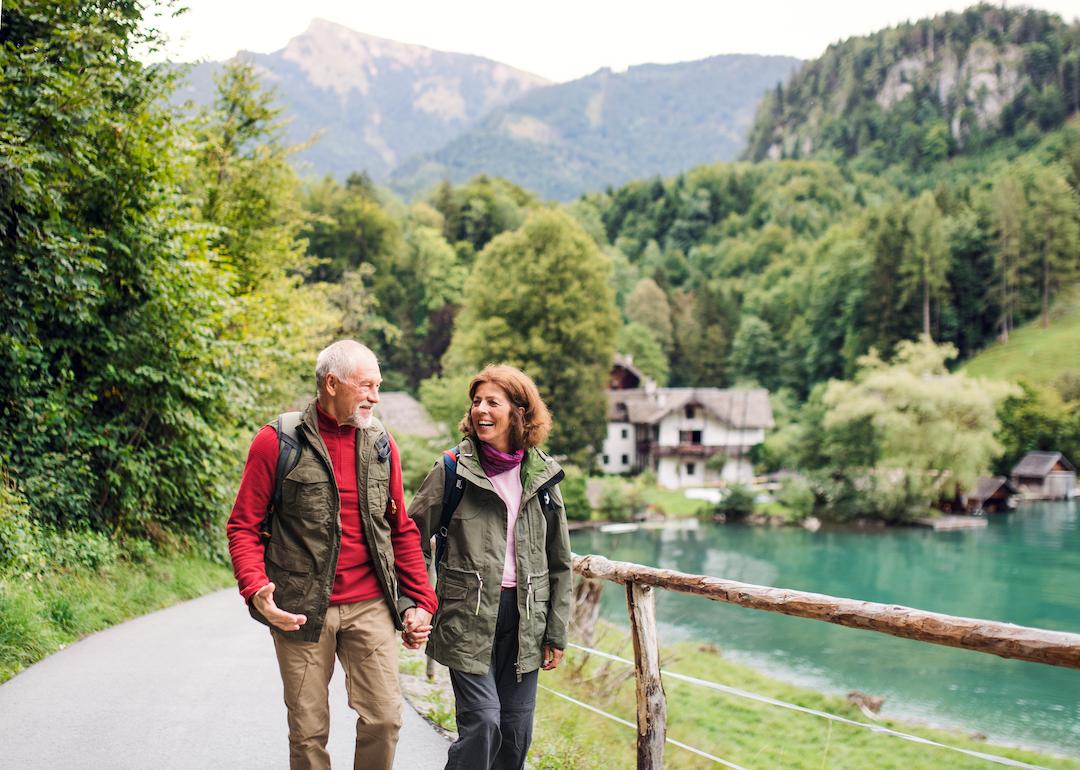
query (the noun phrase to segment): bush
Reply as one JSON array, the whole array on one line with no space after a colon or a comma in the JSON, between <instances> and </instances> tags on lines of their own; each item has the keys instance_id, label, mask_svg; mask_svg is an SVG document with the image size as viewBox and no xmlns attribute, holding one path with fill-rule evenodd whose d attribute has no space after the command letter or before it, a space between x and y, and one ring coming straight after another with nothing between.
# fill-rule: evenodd
<instances>
[{"instance_id":1,"label":"bush","mask_svg":"<svg viewBox=\"0 0 1080 770\"><path fill-rule=\"evenodd\" d=\"M441 451L453 445L453 441L449 439L427 439L405 434L400 435L394 434L394 440L398 448L402 469L404 491L407 497L411 497L418 489L436 462L441 461Z\"/></svg>"},{"instance_id":2,"label":"bush","mask_svg":"<svg viewBox=\"0 0 1080 770\"><path fill-rule=\"evenodd\" d=\"M48 566L41 545L44 537L42 528L32 519L27 501L6 483L0 483L0 569L5 574L16 578L39 574Z\"/></svg>"},{"instance_id":3,"label":"bush","mask_svg":"<svg viewBox=\"0 0 1080 770\"><path fill-rule=\"evenodd\" d=\"M736 485L729 488L727 493L716 506L715 510L716 514L721 515L728 521L741 520L754 512L754 491L744 486Z\"/></svg>"},{"instance_id":4,"label":"bush","mask_svg":"<svg viewBox=\"0 0 1080 770\"><path fill-rule=\"evenodd\" d=\"M562 467L566 478L560 483L560 487L566 512L567 519L573 521L588 521L592 515L592 509L586 494L586 476L580 468L574 465L567 464Z\"/></svg>"},{"instance_id":5,"label":"bush","mask_svg":"<svg viewBox=\"0 0 1080 770\"><path fill-rule=\"evenodd\" d=\"M808 481L800 477L793 477L784 482L777 497L778 501L785 510L785 516L791 521L801 521L813 514L815 503L815 495L813 489Z\"/></svg>"},{"instance_id":6,"label":"bush","mask_svg":"<svg viewBox=\"0 0 1080 770\"><path fill-rule=\"evenodd\" d=\"M633 515L633 496L630 483L621 478L608 476L603 479L600 504L598 510L602 518L611 521L629 521Z\"/></svg>"}]
</instances>

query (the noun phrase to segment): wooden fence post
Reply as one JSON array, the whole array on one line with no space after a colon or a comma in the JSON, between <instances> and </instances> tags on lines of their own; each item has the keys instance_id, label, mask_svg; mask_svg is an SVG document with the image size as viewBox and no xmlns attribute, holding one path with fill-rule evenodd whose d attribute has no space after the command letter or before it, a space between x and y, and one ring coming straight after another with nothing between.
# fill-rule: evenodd
<instances>
[{"instance_id":1,"label":"wooden fence post","mask_svg":"<svg viewBox=\"0 0 1080 770\"><path fill-rule=\"evenodd\" d=\"M666 735L666 699L660 675L660 668L654 593L651 586L628 581L626 588L628 608L634 651L636 682L638 736L637 741L637 770L662 770Z\"/></svg>"},{"instance_id":2,"label":"wooden fence post","mask_svg":"<svg viewBox=\"0 0 1080 770\"><path fill-rule=\"evenodd\" d=\"M605 582L601 580L594 580L577 576L577 583L574 589L570 629L571 633L584 647L593 647L595 630L599 615L600 607L600 600Z\"/></svg>"}]
</instances>

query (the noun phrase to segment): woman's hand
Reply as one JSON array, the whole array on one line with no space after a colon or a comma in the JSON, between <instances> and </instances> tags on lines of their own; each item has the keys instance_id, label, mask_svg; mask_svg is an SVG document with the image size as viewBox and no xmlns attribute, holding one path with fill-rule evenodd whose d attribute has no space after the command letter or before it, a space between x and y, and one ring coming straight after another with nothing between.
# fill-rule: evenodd
<instances>
[{"instance_id":1,"label":"woman's hand","mask_svg":"<svg viewBox=\"0 0 1080 770\"><path fill-rule=\"evenodd\" d=\"M404 646L408 649L419 649L427 640L432 629L431 621L432 615L427 610L417 607L410 607L403 616L403 630L401 635Z\"/></svg>"},{"instance_id":2,"label":"woman's hand","mask_svg":"<svg viewBox=\"0 0 1080 770\"><path fill-rule=\"evenodd\" d=\"M548 671L556 669L560 663L564 654L563 650L556 648L549 644L543 644L543 658L542 669Z\"/></svg>"}]
</instances>

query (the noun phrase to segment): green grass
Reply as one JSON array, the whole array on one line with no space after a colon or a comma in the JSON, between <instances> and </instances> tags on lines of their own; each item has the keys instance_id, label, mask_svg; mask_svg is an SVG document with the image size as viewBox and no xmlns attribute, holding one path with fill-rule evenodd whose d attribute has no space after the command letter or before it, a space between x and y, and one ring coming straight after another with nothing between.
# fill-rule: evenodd
<instances>
[{"instance_id":1,"label":"green grass","mask_svg":"<svg viewBox=\"0 0 1080 770\"><path fill-rule=\"evenodd\" d=\"M706 501L688 498L682 491L664 489L657 486L650 486L643 490L642 495L644 501L669 517L680 518L690 518L696 516L700 510L711 506Z\"/></svg>"},{"instance_id":2,"label":"green grass","mask_svg":"<svg viewBox=\"0 0 1080 770\"><path fill-rule=\"evenodd\" d=\"M1074 291L1072 295L1061 299L1054 306L1049 327L1044 330L1038 318L1015 330L1010 336L1008 343L996 343L967 362L961 369L969 376L1012 381L1024 379L1034 384L1049 384L1059 375L1068 370L1080 370L1080 291Z\"/></svg>"},{"instance_id":3,"label":"green grass","mask_svg":"<svg viewBox=\"0 0 1080 770\"><path fill-rule=\"evenodd\" d=\"M124 621L231 584L231 572L224 566L194 555L152 552L136 563L119 560L100 570L84 568L59 569L37 577L13 577L0 574L0 684L20 671L81 637Z\"/></svg>"},{"instance_id":4,"label":"green grass","mask_svg":"<svg viewBox=\"0 0 1080 770\"><path fill-rule=\"evenodd\" d=\"M987 768L990 763L950 751L925 746L667 678L668 736L747 768L871 768L903 770L910 768ZM540 689L531 767L573 770L635 767L635 732ZM715 647L682 642L661 651L664 669L739 688L862 722L870 721L854 706L840 698L779 682L750 668L724 659ZM541 684L634 723L635 718L635 690L632 666L586 658L582 652L571 649L563 667L551 674L541 673ZM878 724L946 744L1004 756L1049 768L1080 768L1080 761L1048 756L1031 751L993 746L964 734L882 719ZM716 764L670 744L665 749L665 766L683 768L713 768ZM625 632L605 625L598 647L631 659L633 654Z\"/></svg>"}]
</instances>

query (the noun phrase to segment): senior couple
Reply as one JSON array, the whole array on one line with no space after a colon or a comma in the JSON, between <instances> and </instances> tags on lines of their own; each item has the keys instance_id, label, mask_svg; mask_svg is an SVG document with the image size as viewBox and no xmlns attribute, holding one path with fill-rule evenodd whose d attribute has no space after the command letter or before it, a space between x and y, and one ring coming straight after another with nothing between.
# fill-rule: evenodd
<instances>
[{"instance_id":1,"label":"senior couple","mask_svg":"<svg viewBox=\"0 0 1080 770\"><path fill-rule=\"evenodd\" d=\"M523 768L531 739L538 671L557 668L565 648L571 589L571 558L565 513L557 484L563 474L556 462L538 448L550 429L550 416L531 378L511 366L489 366L473 377L467 392L472 403L459 424L462 440L450 453L457 463L438 459L406 511L399 452L391 436L371 413L379 398L381 375L376 355L359 343L343 339L320 352L315 366L317 396L299 416L284 415L262 428L253 440L227 531L235 576L252 616L270 627L284 688L292 768L328 768L329 684L337 658L344 668L349 704L357 713L354 768L391 769L401 722L397 635L410 650L427 644L427 654L448 667L455 695L459 739L449 747L446 768ZM445 473L449 464L463 490L448 522L436 589L428 581L425 559L437 558L429 541L443 523Z\"/></svg>"}]
</instances>

